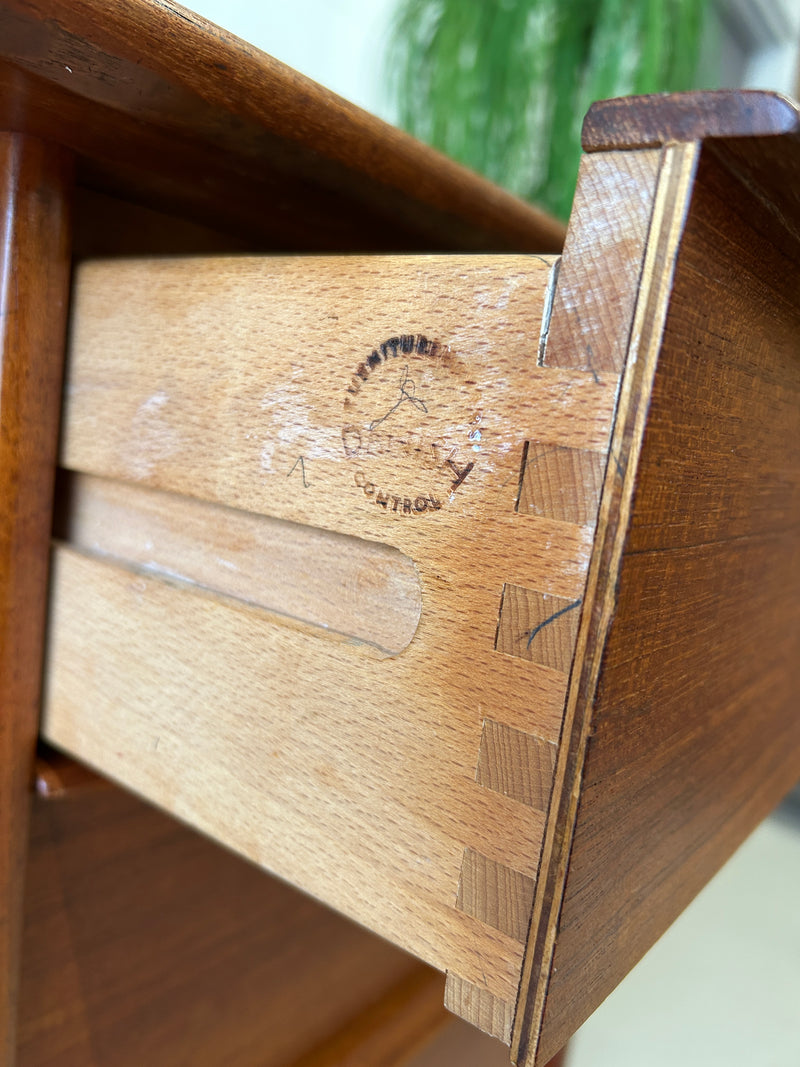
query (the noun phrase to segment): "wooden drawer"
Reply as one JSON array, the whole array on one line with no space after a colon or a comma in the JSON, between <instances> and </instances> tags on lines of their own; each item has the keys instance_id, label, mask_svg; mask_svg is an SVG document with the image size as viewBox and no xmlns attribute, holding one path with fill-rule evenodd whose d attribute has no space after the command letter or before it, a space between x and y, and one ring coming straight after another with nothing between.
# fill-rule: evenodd
<instances>
[{"instance_id":1,"label":"wooden drawer","mask_svg":"<svg viewBox=\"0 0 800 1067\"><path fill-rule=\"evenodd\" d=\"M766 765L772 800L796 779L798 726L786 689L795 641L796 536L782 518L798 483L798 314L787 283L767 316L752 297L779 254L761 242L758 201L749 251L720 234L730 199L750 197L714 156L693 144L588 156L564 256L141 259L86 263L77 274L65 396L59 541L55 552L43 734L57 745L446 973L447 1005L529 1057L545 1001L552 1035L546 1057L679 910L763 810L751 794ZM589 225L585 212L599 219L613 189L613 226Z\"/></svg>"},{"instance_id":2,"label":"wooden drawer","mask_svg":"<svg viewBox=\"0 0 800 1067\"><path fill-rule=\"evenodd\" d=\"M47 740L446 973L446 1005L507 1044L514 1062L545 1064L800 774L798 692L798 261L798 110L774 94L702 94L600 103L586 117L582 168L568 229L201 22L159 3L0 3L0 194L4 208L0 574L0 683L7 712L0 766L0 807L6 819L0 868L0 1038L12 1062L31 766L38 727ZM65 319L71 317L60 451L57 447ZM56 467L56 537L47 584Z\"/></svg>"},{"instance_id":3,"label":"wooden drawer","mask_svg":"<svg viewBox=\"0 0 800 1067\"><path fill-rule=\"evenodd\" d=\"M61 463L77 473L64 482L64 544L56 548L44 735L60 746L451 975L452 998L484 983L497 1033L508 1041L591 548L618 378L537 365L543 312L554 264L536 257L448 257L175 261L86 264L77 275Z\"/></svg>"}]
</instances>

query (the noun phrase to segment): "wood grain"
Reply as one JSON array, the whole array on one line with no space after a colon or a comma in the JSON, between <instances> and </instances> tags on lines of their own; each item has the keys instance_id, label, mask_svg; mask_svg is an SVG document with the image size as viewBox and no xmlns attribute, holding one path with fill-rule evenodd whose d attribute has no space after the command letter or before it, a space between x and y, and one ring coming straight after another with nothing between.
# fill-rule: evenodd
<instances>
[{"instance_id":1,"label":"wood grain","mask_svg":"<svg viewBox=\"0 0 800 1067\"><path fill-rule=\"evenodd\" d=\"M507 1063L507 1050L448 1014L442 1005L443 977L265 875L113 786L85 788L90 772L61 758L67 788L34 802L27 896L18 1067L136 1067L144 1061L158 1067L190 1062L201 1067L253 1067L341 1067L345 1066L427 1067L452 1061L472 1067Z\"/></svg>"},{"instance_id":2,"label":"wood grain","mask_svg":"<svg viewBox=\"0 0 800 1067\"><path fill-rule=\"evenodd\" d=\"M552 314L543 361L544 365L581 369L599 383L608 375L616 378L624 365L660 165L659 149L636 152L618 151L583 156L552 307Z\"/></svg>"},{"instance_id":3,"label":"wood grain","mask_svg":"<svg viewBox=\"0 0 800 1067\"><path fill-rule=\"evenodd\" d=\"M415 1067L418 1052L423 1051L431 1040L457 1023L449 1016L442 1003L442 976L427 968L419 967L380 1000L371 1004L323 1045L291 1062L290 1067L369 1067L376 1064L392 1067ZM481 1036L473 1031L474 1038Z\"/></svg>"},{"instance_id":4,"label":"wood grain","mask_svg":"<svg viewBox=\"0 0 800 1067\"><path fill-rule=\"evenodd\" d=\"M0 251L0 592L0 691L3 711L0 720L0 1030L0 1057L12 1063L29 801L38 721L53 478L56 452L69 272L70 161L63 151L22 136L0 132L0 207L3 223Z\"/></svg>"},{"instance_id":5,"label":"wood grain","mask_svg":"<svg viewBox=\"0 0 800 1067\"><path fill-rule=\"evenodd\" d=\"M389 654L399 654L413 638L422 609L418 573L410 558L388 546L303 525L92 476L63 474L60 486L61 521L55 526L57 534L87 553L124 563L140 572L183 583L209 593L220 594L319 628L322 632L363 642ZM298 467L295 477L305 477Z\"/></svg>"},{"instance_id":6,"label":"wood grain","mask_svg":"<svg viewBox=\"0 0 800 1067\"><path fill-rule=\"evenodd\" d=\"M453 249L558 251L564 236L561 224L324 89L200 17L171 2L147 0L110 5L100 0L5 0L0 13L0 123L69 145L80 158L80 183L236 233L261 248L317 250Z\"/></svg>"},{"instance_id":7,"label":"wood grain","mask_svg":"<svg viewBox=\"0 0 800 1067\"><path fill-rule=\"evenodd\" d=\"M508 1050L505 1045L487 1035L482 1034L472 1026L461 1020L451 1016L452 1024L435 1036L427 1046L409 1063L407 1067L441 1067L445 1064L457 1064L461 1067L508 1067Z\"/></svg>"},{"instance_id":8,"label":"wood grain","mask_svg":"<svg viewBox=\"0 0 800 1067\"><path fill-rule=\"evenodd\" d=\"M543 442L601 450L606 444L617 381L594 382L590 375L535 367L535 346L549 266L535 258L351 257L346 263L314 258L203 260L87 264L79 274L63 460L67 466L184 492L251 510L268 512L295 521L313 521L319 495L332 492L333 464L339 473L336 492L355 499L332 520L352 530L344 511L359 511L382 538L377 493L364 493L367 485L391 494L389 511L432 491L439 502L454 491L454 463L460 471L479 458L454 500L468 494L473 483L496 473L497 507L507 516L518 485L524 428L535 423ZM397 414L388 414L399 399L405 365L421 401L435 387L443 439L420 440L413 432L425 413L408 401ZM407 467L417 454L422 473L435 466L435 481L416 479L395 506L396 463ZM439 343L437 356L388 347L388 363L378 349L400 335ZM508 384L524 378L531 387L514 395ZM292 468L303 455L307 486ZM364 466L370 477L357 487L354 474ZM213 370L214 360L227 360L225 372ZM111 353L124 345L124 366Z\"/></svg>"},{"instance_id":9,"label":"wood grain","mask_svg":"<svg viewBox=\"0 0 800 1067\"><path fill-rule=\"evenodd\" d=\"M580 597L573 599L558 597L508 584L504 587L495 646L498 651L538 663L568 675L571 669L582 602Z\"/></svg>"},{"instance_id":10,"label":"wood grain","mask_svg":"<svg viewBox=\"0 0 800 1067\"><path fill-rule=\"evenodd\" d=\"M357 260L334 268L316 260L91 264L79 286L63 460L94 490L113 535L103 561L74 498L56 557L47 734L182 817L447 971L446 1003L506 1042L528 1063L544 1061L664 927L796 774L797 733L785 710L795 688L797 618L786 575L797 575L797 237L800 227L796 110L776 97L670 98L597 110L587 124L585 160L549 327L546 306L552 260ZM562 233L548 220L170 4L9 0L0 13L0 113L7 124L72 145L83 184L140 202L134 211L113 206L111 251L240 249L559 248ZM307 603L354 612L320 564L321 545L344 544L413 561L423 599L419 627L401 654L379 611L360 629L243 596L219 579L231 553L253 573L279 567L251 549L263 532L295 523L309 533ZM386 987L368 1010L329 1018L333 1044L289 1051L294 1057L394 1056L440 1018L429 975ZM70 1034L47 1048L89 1063L99 1040L84 1002L70 1001ZM81 954L66 952L58 994L82 984ZM686 234L681 234L700 137L708 137ZM167 547L155 574L141 574L151 532ZM53 941L80 942L52 898ZM192 589L165 572L199 564ZM102 248L103 234L87 225L82 249ZM154 209L181 216L163 234ZM131 1042L137 1063L152 1056L146 1042ZM522 627L526 655L513 654L513 633ZM521 936L531 916L531 937L523 962ZM47 874L65 899L74 890Z\"/></svg>"},{"instance_id":11,"label":"wood grain","mask_svg":"<svg viewBox=\"0 0 800 1067\"><path fill-rule=\"evenodd\" d=\"M509 1045L513 1018L513 1004L495 996L482 985L475 984L448 972L445 990L445 1005L451 1011L467 1020L483 1032L497 1038L505 1044Z\"/></svg>"},{"instance_id":12,"label":"wood grain","mask_svg":"<svg viewBox=\"0 0 800 1067\"><path fill-rule=\"evenodd\" d=\"M638 239L643 253L637 298L631 305L626 301L616 307L630 307L631 321L609 319L610 345L616 346L620 337L628 337L627 356L602 496L595 545L587 583L554 779L553 791L542 855L542 875L537 881L529 940L523 967L512 1041L512 1056L524 1064L543 1063L563 1046L567 1035L559 1034L560 1044L540 1043L541 1022L553 977L553 953L558 937L561 902L569 864L584 756L590 728L591 712L605 639L613 617L616 582L636 480L636 466L670 293L672 271L690 196L697 154L695 145L665 148L659 165L657 185L649 225ZM608 159L607 180L613 188L620 156L613 152ZM570 316L571 327L581 333L580 317Z\"/></svg>"},{"instance_id":13,"label":"wood grain","mask_svg":"<svg viewBox=\"0 0 800 1067\"><path fill-rule=\"evenodd\" d=\"M555 745L531 734L527 734L501 723L485 719L483 726L476 778L479 783L489 789L497 791L521 803L546 811L549 799L555 755Z\"/></svg>"},{"instance_id":14,"label":"wood grain","mask_svg":"<svg viewBox=\"0 0 800 1067\"><path fill-rule=\"evenodd\" d=\"M120 790L70 791L60 798L34 800L26 908L18 1056L19 1067L131 1067L172 1067L180 1062L206 1067L282 1067L335 1045L343 1030L360 1032L381 1007L400 1045L402 1033L421 1041L447 1023L441 1002L443 978L362 929L352 925ZM413 992L420 1007L404 1021L401 1007Z\"/></svg>"},{"instance_id":15,"label":"wood grain","mask_svg":"<svg viewBox=\"0 0 800 1067\"><path fill-rule=\"evenodd\" d=\"M503 1005L490 1018L511 1019L523 947L518 939L456 904L465 848L528 880L535 874L552 768L550 750L560 730L567 676L541 664L500 654L494 647L502 589L510 584L573 600L582 595L592 538L591 527L515 510L524 448L535 424L539 440L598 451L607 443L617 381L535 364L550 262L536 257L374 257L349 259L215 260L87 264L80 271L76 292L62 460L90 484L117 501L157 500L105 560L81 516L80 492L62 529L70 544L57 550L45 736L85 760ZM208 508L187 498L362 539L405 553L419 573L423 609L412 643L398 656L327 637L196 585L180 587L165 573L142 573L143 546L161 542L164 515ZM194 558L176 546L167 568ZM213 520L200 538L213 546L219 543ZM472 993L463 1004L486 1005ZM494 722L491 746L484 723Z\"/></svg>"},{"instance_id":16,"label":"wood grain","mask_svg":"<svg viewBox=\"0 0 800 1067\"><path fill-rule=\"evenodd\" d=\"M530 440L527 444L517 506L518 511L535 514L582 525L595 523L605 468L606 454L560 446L553 447Z\"/></svg>"},{"instance_id":17,"label":"wood grain","mask_svg":"<svg viewBox=\"0 0 800 1067\"><path fill-rule=\"evenodd\" d=\"M616 617L606 648L599 696L595 709L540 1049L543 1061L606 994L796 780L800 772L797 698L800 657L797 582L800 571L797 531L800 520L800 379L798 368L800 246L774 237L785 221L723 165L718 151L704 149L680 251L639 466L638 486L622 563ZM792 140L782 148L785 158L798 160Z\"/></svg>"},{"instance_id":18,"label":"wood grain","mask_svg":"<svg viewBox=\"0 0 800 1067\"><path fill-rule=\"evenodd\" d=\"M471 849L465 849L462 862L456 903L459 908L522 942L526 940L533 896L534 882L532 878L503 866Z\"/></svg>"},{"instance_id":19,"label":"wood grain","mask_svg":"<svg viewBox=\"0 0 800 1067\"><path fill-rule=\"evenodd\" d=\"M587 152L605 152L616 149L650 148L672 143L724 138L748 139L796 134L800 131L797 106L779 93L760 90L722 90L656 94L600 101L591 107L583 123L582 144Z\"/></svg>"}]
</instances>

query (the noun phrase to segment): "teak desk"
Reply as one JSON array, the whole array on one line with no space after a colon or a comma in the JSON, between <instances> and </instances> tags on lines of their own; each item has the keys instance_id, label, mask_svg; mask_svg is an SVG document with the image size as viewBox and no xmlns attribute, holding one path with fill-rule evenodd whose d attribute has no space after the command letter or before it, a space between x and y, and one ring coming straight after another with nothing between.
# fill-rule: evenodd
<instances>
[{"instance_id":1,"label":"teak desk","mask_svg":"<svg viewBox=\"0 0 800 1067\"><path fill-rule=\"evenodd\" d=\"M165 1L0 3L2 236L1 581L2 1020L6 1062L38 1063L285 1063L402 1063L442 1020L430 1003L431 972L75 767L39 769L44 793L58 776L65 799L35 801L27 899L23 893L36 736L338 910L446 975L446 1006L508 1045L513 1062L545 1064L800 775L798 540L800 461L800 149L797 108L776 94L710 93L610 101L594 106L584 123L584 155L569 230L211 26ZM163 982L143 947L157 937L170 968Z\"/></svg>"}]
</instances>

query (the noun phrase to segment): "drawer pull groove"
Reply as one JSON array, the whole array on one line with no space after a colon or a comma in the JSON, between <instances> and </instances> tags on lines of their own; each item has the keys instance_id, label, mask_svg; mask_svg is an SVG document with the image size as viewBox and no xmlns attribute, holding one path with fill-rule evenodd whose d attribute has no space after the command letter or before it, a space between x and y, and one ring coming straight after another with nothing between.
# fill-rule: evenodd
<instances>
[{"instance_id":1,"label":"drawer pull groove","mask_svg":"<svg viewBox=\"0 0 800 1067\"><path fill-rule=\"evenodd\" d=\"M394 547L356 537L92 475L62 472L59 480L57 535L85 553L114 561L152 576L188 584L197 590L223 595L315 627L322 633L344 635L395 656L403 651L414 637L421 613L421 592L417 568L411 559Z\"/></svg>"}]
</instances>

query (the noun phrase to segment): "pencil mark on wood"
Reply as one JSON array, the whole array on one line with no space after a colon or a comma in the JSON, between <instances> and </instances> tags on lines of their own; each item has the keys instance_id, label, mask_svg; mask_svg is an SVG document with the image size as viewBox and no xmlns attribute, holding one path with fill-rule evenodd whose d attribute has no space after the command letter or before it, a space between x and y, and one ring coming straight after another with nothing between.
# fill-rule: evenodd
<instances>
[{"instance_id":1,"label":"pencil mark on wood","mask_svg":"<svg viewBox=\"0 0 800 1067\"><path fill-rule=\"evenodd\" d=\"M559 256L552 264L546 292L541 324L537 356L537 366L541 367L545 366L547 344L548 340L554 300L561 260Z\"/></svg>"},{"instance_id":2,"label":"pencil mark on wood","mask_svg":"<svg viewBox=\"0 0 800 1067\"><path fill-rule=\"evenodd\" d=\"M399 399L383 416L369 424L367 428L372 431L387 419L405 403L410 403L427 415L428 409L426 402L416 396L416 384L409 374L409 369L407 364L401 376L399 391Z\"/></svg>"},{"instance_id":3,"label":"pencil mark on wood","mask_svg":"<svg viewBox=\"0 0 800 1067\"><path fill-rule=\"evenodd\" d=\"M594 356L591 344L587 341L585 347L587 358L588 368L591 373L596 384L600 384L601 380L594 366Z\"/></svg>"},{"instance_id":4,"label":"pencil mark on wood","mask_svg":"<svg viewBox=\"0 0 800 1067\"><path fill-rule=\"evenodd\" d=\"M307 480L305 468L304 457L300 456L296 461L287 475L289 478L299 466L301 472L302 480L304 488L308 488L310 484Z\"/></svg>"},{"instance_id":5,"label":"pencil mark on wood","mask_svg":"<svg viewBox=\"0 0 800 1067\"><path fill-rule=\"evenodd\" d=\"M595 368L594 363L595 356L590 340L584 341L584 350L586 357L587 365L586 369L591 373L596 384L601 384L601 380ZM588 331L586 331L579 311L577 307L572 307L571 311L575 318L579 332L585 336Z\"/></svg>"},{"instance_id":6,"label":"pencil mark on wood","mask_svg":"<svg viewBox=\"0 0 800 1067\"><path fill-rule=\"evenodd\" d=\"M495 645L496 651L528 660L553 669L567 676L570 670L577 637L578 616L574 609L581 603L580 599L572 600L506 583L502 591Z\"/></svg>"},{"instance_id":7,"label":"pencil mark on wood","mask_svg":"<svg viewBox=\"0 0 800 1067\"><path fill-rule=\"evenodd\" d=\"M527 648L530 648L533 641L539 632L552 623L560 617L580 606L583 601L579 598L554 613L538 625L531 631L527 641Z\"/></svg>"}]
</instances>

